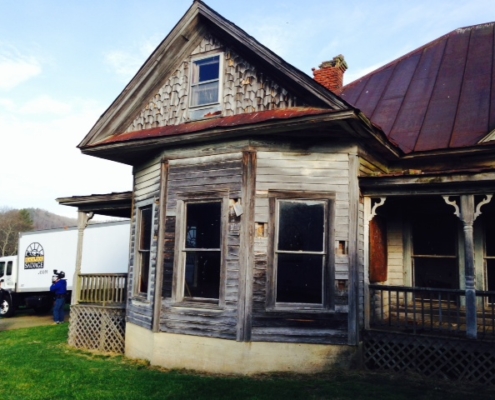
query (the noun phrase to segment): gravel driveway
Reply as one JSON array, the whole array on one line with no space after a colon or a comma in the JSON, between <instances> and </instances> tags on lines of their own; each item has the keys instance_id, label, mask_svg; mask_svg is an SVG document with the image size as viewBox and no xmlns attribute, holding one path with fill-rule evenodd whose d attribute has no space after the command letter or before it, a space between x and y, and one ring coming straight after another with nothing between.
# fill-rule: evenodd
<instances>
[{"instance_id":1,"label":"gravel driveway","mask_svg":"<svg viewBox=\"0 0 495 400\"><path fill-rule=\"evenodd\" d=\"M33 327L53 324L53 317L51 313L41 315L35 314L33 310L18 310L13 317L7 318L0 318L0 331L12 330L16 329ZM66 311L65 320L67 322L69 318L69 313L70 312Z\"/></svg>"}]
</instances>

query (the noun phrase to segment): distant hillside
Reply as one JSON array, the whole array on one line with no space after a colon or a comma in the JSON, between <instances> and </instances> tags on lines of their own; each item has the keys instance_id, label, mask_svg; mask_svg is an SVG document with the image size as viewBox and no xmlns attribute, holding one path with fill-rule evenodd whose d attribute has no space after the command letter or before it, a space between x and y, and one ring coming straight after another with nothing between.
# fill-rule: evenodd
<instances>
[{"instance_id":1,"label":"distant hillside","mask_svg":"<svg viewBox=\"0 0 495 400\"><path fill-rule=\"evenodd\" d=\"M77 218L71 218L58 215L45 210L40 209L36 208L26 208L33 222L34 231L35 230L51 229L55 228L70 227L77 226Z\"/></svg>"}]
</instances>

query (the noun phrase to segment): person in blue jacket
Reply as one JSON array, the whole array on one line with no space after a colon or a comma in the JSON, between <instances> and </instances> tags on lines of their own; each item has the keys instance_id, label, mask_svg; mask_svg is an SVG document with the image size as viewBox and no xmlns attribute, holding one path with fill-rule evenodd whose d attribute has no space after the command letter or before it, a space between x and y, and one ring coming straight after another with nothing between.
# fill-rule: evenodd
<instances>
[{"instance_id":1,"label":"person in blue jacket","mask_svg":"<svg viewBox=\"0 0 495 400\"><path fill-rule=\"evenodd\" d=\"M55 324L60 324L64 323L64 312L65 300L67 292L67 281L64 279L66 274L62 271L58 272L55 269L53 279L54 279L53 283L50 288L50 292L54 292L55 296L55 303L53 311L54 321Z\"/></svg>"}]
</instances>

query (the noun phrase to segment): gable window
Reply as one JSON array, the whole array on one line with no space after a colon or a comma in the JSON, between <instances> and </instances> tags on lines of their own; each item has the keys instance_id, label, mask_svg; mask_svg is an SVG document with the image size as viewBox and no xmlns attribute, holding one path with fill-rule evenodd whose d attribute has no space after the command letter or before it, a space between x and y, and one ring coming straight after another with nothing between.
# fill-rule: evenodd
<instances>
[{"instance_id":1,"label":"gable window","mask_svg":"<svg viewBox=\"0 0 495 400\"><path fill-rule=\"evenodd\" d=\"M153 210L152 203L138 208L138 217L137 215L138 227L137 233L138 235L137 245L136 280L136 290L137 294L145 295L147 296L149 289L149 281L151 254L152 228L152 212Z\"/></svg>"},{"instance_id":2,"label":"gable window","mask_svg":"<svg viewBox=\"0 0 495 400\"><path fill-rule=\"evenodd\" d=\"M204 203L190 203L186 205L186 227L184 248L185 259L184 298L218 299L220 288L221 254L221 202L206 202Z\"/></svg>"},{"instance_id":3,"label":"gable window","mask_svg":"<svg viewBox=\"0 0 495 400\"><path fill-rule=\"evenodd\" d=\"M193 107L200 106L204 106L218 103L220 94L220 55L215 55L209 57L198 59L192 61L191 92L191 101L190 105Z\"/></svg>"},{"instance_id":4,"label":"gable window","mask_svg":"<svg viewBox=\"0 0 495 400\"><path fill-rule=\"evenodd\" d=\"M273 241L273 256L272 265L273 283L269 289L269 305L276 308L292 307L313 308L329 308L331 296L329 283L333 274L332 263L332 252L330 248L329 227L334 203L328 199L317 198L313 199L285 198L272 199L275 215Z\"/></svg>"}]
</instances>

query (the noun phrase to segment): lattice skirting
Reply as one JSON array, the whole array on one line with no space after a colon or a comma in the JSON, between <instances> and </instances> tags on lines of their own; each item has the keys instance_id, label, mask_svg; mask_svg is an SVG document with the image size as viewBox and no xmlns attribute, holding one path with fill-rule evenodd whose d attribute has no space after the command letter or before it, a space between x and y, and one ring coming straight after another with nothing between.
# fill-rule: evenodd
<instances>
[{"instance_id":1,"label":"lattice skirting","mask_svg":"<svg viewBox=\"0 0 495 400\"><path fill-rule=\"evenodd\" d=\"M495 385L495 349L492 343L481 342L464 339L440 338L428 336L414 336L392 333L365 331L363 345L363 353L365 368L372 370L378 369L398 371L412 371L428 377L439 378L458 381L468 381L484 384Z\"/></svg>"},{"instance_id":2,"label":"lattice skirting","mask_svg":"<svg viewBox=\"0 0 495 400\"><path fill-rule=\"evenodd\" d=\"M72 305L71 310L69 333L69 345L78 348L105 352L124 353L125 341L125 308L117 308L80 305Z\"/></svg>"}]
</instances>

